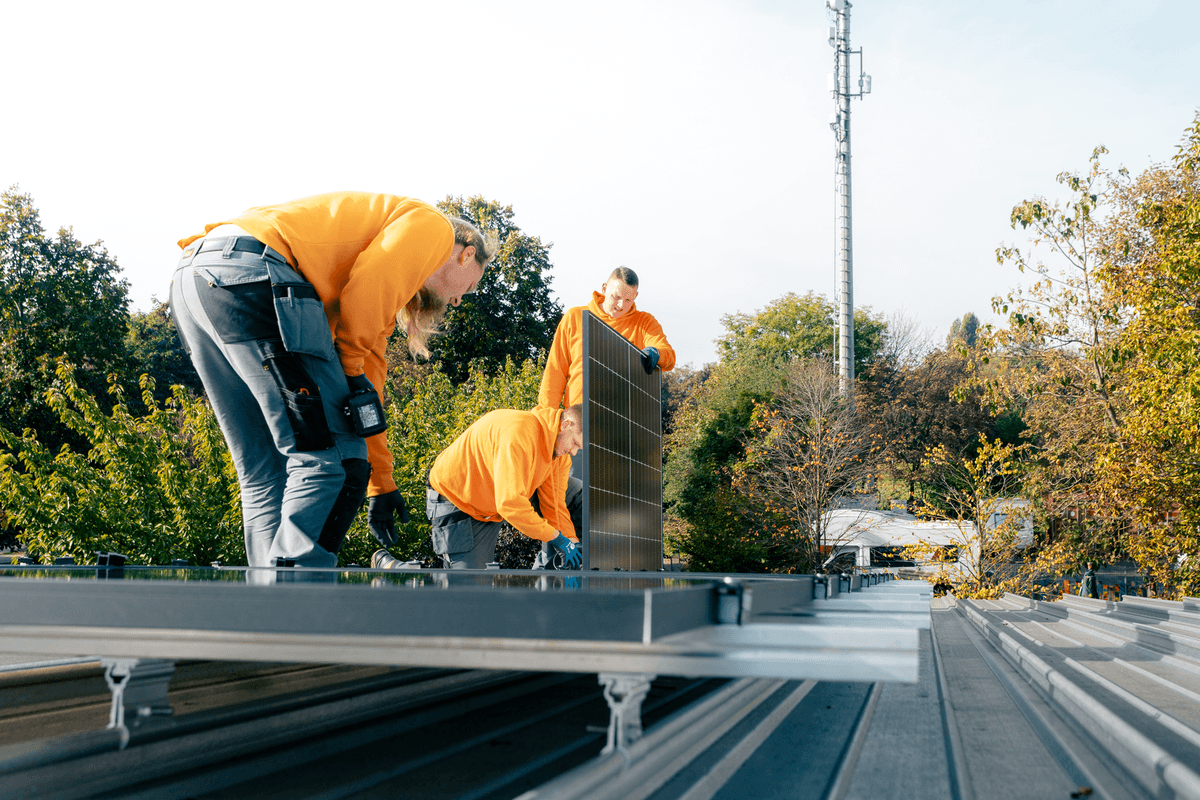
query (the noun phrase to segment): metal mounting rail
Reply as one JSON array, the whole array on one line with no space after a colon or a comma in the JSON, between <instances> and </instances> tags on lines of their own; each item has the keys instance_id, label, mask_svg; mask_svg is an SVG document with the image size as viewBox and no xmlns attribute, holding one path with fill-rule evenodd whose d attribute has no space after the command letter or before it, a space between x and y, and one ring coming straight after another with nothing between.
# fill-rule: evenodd
<instances>
[{"instance_id":1,"label":"metal mounting rail","mask_svg":"<svg viewBox=\"0 0 1200 800\"><path fill-rule=\"evenodd\" d=\"M96 652L110 658L260 660L501 669L914 682L917 678L918 630L929 625L926 585L892 582L814 602L811 576L769 580L737 575L720 581L623 573L544 576L535 573L458 576L426 571L417 575L376 575L375 585L301 582L300 575L324 578L320 570L288 570L298 581L263 586L228 580L35 580L0 576L0 633L5 651L73 655Z\"/></svg>"},{"instance_id":2,"label":"metal mounting rail","mask_svg":"<svg viewBox=\"0 0 1200 800\"><path fill-rule=\"evenodd\" d=\"M1120 794L1120 780L1133 780L1148 797L1200 797L1200 616L1176 606L1143 601L1126 604L1076 598L1052 603L1010 595L999 601L958 601L958 611L986 638L1065 719L1069 719L1089 737L1090 744L1118 768L1118 777L1094 781L1105 796ZM1080 758L1064 746L1070 758Z\"/></svg>"}]
</instances>

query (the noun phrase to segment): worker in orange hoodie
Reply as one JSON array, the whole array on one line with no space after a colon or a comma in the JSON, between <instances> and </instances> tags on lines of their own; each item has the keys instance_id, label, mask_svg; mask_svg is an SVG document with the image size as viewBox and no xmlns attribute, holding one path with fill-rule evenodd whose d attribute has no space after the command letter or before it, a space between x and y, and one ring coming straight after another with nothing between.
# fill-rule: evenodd
<instances>
[{"instance_id":1,"label":"worker in orange hoodie","mask_svg":"<svg viewBox=\"0 0 1200 800\"><path fill-rule=\"evenodd\" d=\"M565 312L559 323L549 353L538 393L538 405L552 408L581 403L583 387L582 332L582 313L585 309L613 328L642 352L642 366L649 374L657 368L665 372L673 369L677 357L658 322L652 315L637 308L635 302L638 293L639 279L634 270L618 266L609 276L587 306L574 307ZM534 570L552 566L551 552L544 546L533 564ZM572 465L571 481L582 489L580 462Z\"/></svg>"},{"instance_id":2,"label":"worker in orange hoodie","mask_svg":"<svg viewBox=\"0 0 1200 800\"><path fill-rule=\"evenodd\" d=\"M625 267L617 267L594 295L589 305L570 308L561 319L549 352L538 395L538 404L552 408L582 403L582 311L587 310L614 329L642 352L643 366L649 374L656 368L666 372L674 368L676 356L659 323L652 315L637 308L635 302L638 292L639 279L634 271Z\"/></svg>"},{"instance_id":3,"label":"worker in orange hoodie","mask_svg":"<svg viewBox=\"0 0 1200 800\"><path fill-rule=\"evenodd\" d=\"M583 561L568 505L582 503L579 490L567 497L567 486L570 457L582 446L582 419L579 405L564 410L539 408L529 411L498 409L483 415L438 455L429 473L425 512L431 521L433 549L449 569L484 569L494 558L500 525L504 520L526 536L546 543L562 554L565 567L578 570ZM387 568L401 565L381 550L372 557L372 566Z\"/></svg>"},{"instance_id":4,"label":"worker in orange hoodie","mask_svg":"<svg viewBox=\"0 0 1200 800\"><path fill-rule=\"evenodd\" d=\"M184 253L171 282L171 308L180 338L199 374L229 448L239 477L247 558L250 566L337 566L337 553L366 494L370 530L384 546L396 542L395 519L407 520L404 502L397 489L385 436L386 421L377 390L386 379L385 343L398 323L404 327L412 353L428 356L426 341L450 306L474 290L494 252L475 227L414 198L357 192L336 192L248 210L179 241Z\"/></svg>"}]
</instances>

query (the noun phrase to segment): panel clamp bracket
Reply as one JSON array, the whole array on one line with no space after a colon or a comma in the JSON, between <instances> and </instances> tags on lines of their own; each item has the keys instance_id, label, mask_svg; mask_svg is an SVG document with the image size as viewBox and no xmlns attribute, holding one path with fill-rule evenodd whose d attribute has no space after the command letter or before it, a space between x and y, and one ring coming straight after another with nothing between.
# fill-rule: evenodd
<instances>
[{"instance_id":1,"label":"panel clamp bracket","mask_svg":"<svg viewBox=\"0 0 1200 800\"><path fill-rule=\"evenodd\" d=\"M125 749L129 742L130 732L126 720L128 711L133 727L138 727L153 717L171 716L173 712L167 694L169 684L175 670L174 660L103 657L101 660L107 685L112 693L112 704L108 728L120 731L120 749Z\"/></svg>"},{"instance_id":2,"label":"panel clamp bracket","mask_svg":"<svg viewBox=\"0 0 1200 800\"><path fill-rule=\"evenodd\" d=\"M610 719L607 735L607 744L601 752L602 756L618 751L627 757L626 747L642 737L641 705L651 687L651 683L657 675L646 673L599 673L599 683L604 686L603 694L610 708Z\"/></svg>"}]
</instances>

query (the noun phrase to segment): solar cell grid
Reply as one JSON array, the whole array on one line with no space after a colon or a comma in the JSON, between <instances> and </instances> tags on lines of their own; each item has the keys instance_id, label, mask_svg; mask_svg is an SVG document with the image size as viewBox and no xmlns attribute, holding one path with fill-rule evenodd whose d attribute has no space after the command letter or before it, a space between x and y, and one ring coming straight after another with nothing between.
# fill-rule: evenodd
<instances>
[{"instance_id":1,"label":"solar cell grid","mask_svg":"<svg viewBox=\"0 0 1200 800\"><path fill-rule=\"evenodd\" d=\"M585 310L583 327L585 427L585 483L584 504L585 568L633 570L659 570L662 564L661 376L658 370L648 376L642 367L640 351L611 328Z\"/></svg>"}]
</instances>

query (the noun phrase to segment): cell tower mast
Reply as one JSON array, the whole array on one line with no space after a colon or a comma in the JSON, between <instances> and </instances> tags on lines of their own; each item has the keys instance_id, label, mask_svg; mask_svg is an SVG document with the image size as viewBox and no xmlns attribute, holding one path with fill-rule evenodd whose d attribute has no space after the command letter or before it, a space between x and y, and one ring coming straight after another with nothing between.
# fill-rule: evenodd
<instances>
[{"instance_id":1,"label":"cell tower mast","mask_svg":"<svg viewBox=\"0 0 1200 800\"><path fill-rule=\"evenodd\" d=\"M850 50L850 15L851 3L846 0L826 0L827 10L831 24L829 28L829 45L835 49L834 72L829 75L829 89L835 101L835 112L831 115L830 124L836 139L836 242L838 325L838 361L841 393L846 397L852 397L855 377L854 351L853 280L850 119L850 101L852 97L861 98L871 90L871 78L862 71L862 50ZM859 57L858 92L851 92L850 77L850 62L852 54Z\"/></svg>"}]
</instances>

